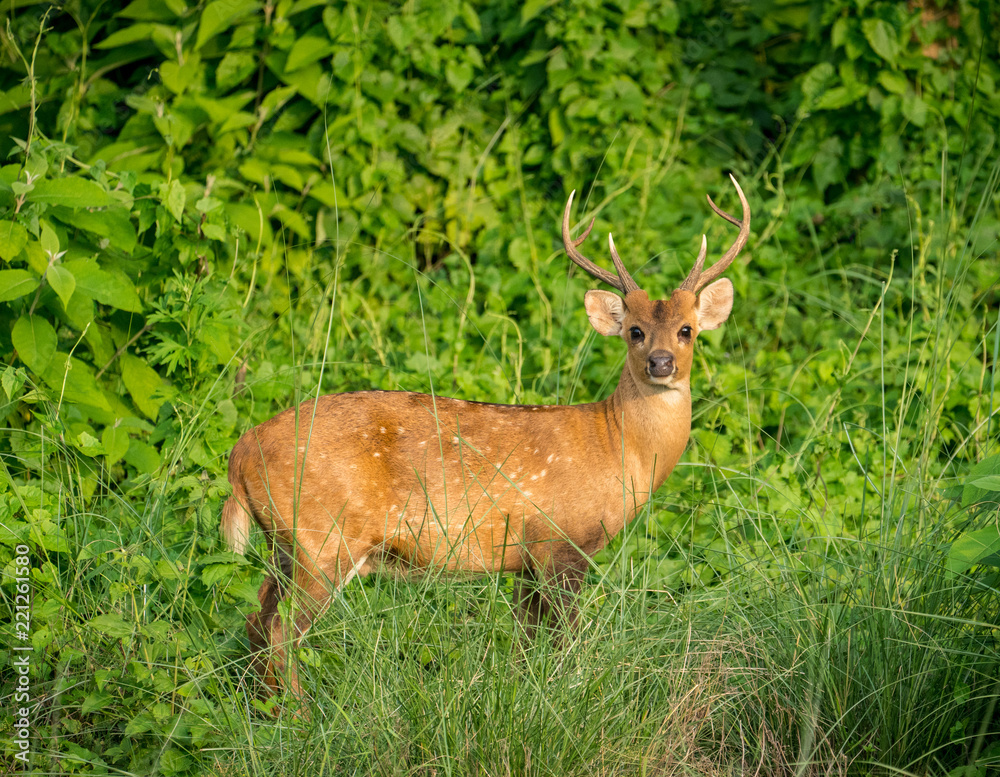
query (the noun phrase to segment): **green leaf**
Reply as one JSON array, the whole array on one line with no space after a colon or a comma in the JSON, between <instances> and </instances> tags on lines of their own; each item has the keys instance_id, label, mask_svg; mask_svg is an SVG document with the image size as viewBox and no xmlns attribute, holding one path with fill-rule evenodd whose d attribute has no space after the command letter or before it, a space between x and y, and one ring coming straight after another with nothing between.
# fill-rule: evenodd
<instances>
[{"instance_id":1,"label":"green leaf","mask_svg":"<svg viewBox=\"0 0 1000 777\"><path fill-rule=\"evenodd\" d=\"M233 25L235 21L258 7L258 3L253 0L216 0L207 5L201 15L195 48L200 49L209 39Z\"/></svg>"},{"instance_id":2,"label":"green leaf","mask_svg":"<svg viewBox=\"0 0 1000 777\"><path fill-rule=\"evenodd\" d=\"M128 451L130 440L127 429L120 426L107 426L102 433L102 443L108 466L115 463L121 459Z\"/></svg>"},{"instance_id":3,"label":"green leaf","mask_svg":"<svg viewBox=\"0 0 1000 777\"><path fill-rule=\"evenodd\" d=\"M285 66L285 73L291 72L317 61L330 54L334 48L328 39L321 37L306 35L296 40L289 53Z\"/></svg>"},{"instance_id":4,"label":"green leaf","mask_svg":"<svg viewBox=\"0 0 1000 777\"><path fill-rule=\"evenodd\" d=\"M891 64L895 64L900 48L897 31L886 21L879 19L864 19L862 23L862 30L866 39L876 54Z\"/></svg>"},{"instance_id":5,"label":"green leaf","mask_svg":"<svg viewBox=\"0 0 1000 777\"><path fill-rule=\"evenodd\" d=\"M163 402L162 391L163 382L158 374L143 361L131 354L122 354L121 360L123 381L136 407L149 418L155 420ZM153 398L158 392L161 396Z\"/></svg>"},{"instance_id":6,"label":"green leaf","mask_svg":"<svg viewBox=\"0 0 1000 777\"><path fill-rule=\"evenodd\" d=\"M111 637L120 639L133 634L133 626L125 622L121 615L114 613L108 614L100 615L90 620L88 625L101 633Z\"/></svg>"},{"instance_id":7,"label":"green leaf","mask_svg":"<svg viewBox=\"0 0 1000 777\"><path fill-rule=\"evenodd\" d=\"M993 474L969 480L969 484L987 491L996 492L1000 492L1000 474Z\"/></svg>"},{"instance_id":8,"label":"green leaf","mask_svg":"<svg viewBox=\"0 0 1000 777\"><path fill-rule=\"evenodd\" d=\"M989 496L989 491L975 485L974 481L993 475L1000 475L1000 454L987 457L973 467L963 487L962 500L962 506L967 507L972 504L985 500Z\"/></svg>"},{"instance_id":9,"label":"green leaf","mask_svg":"<svg viewBox=\"0 0 1000 777\"><path fill-rule=\"evenodd\" d=\"M94 691L83 700L80 710L82 714L87 715L102 710L116 699L111 693L104 691Z\"/></svg>"},{"instance_id":10,"label":"green leaf","mask_svg":"<svg viewBox=\"0 0 1000 777\"><path fill-rule=\"evenodd\" d=\"M23 315L18 319L13 328L11 335L12 341L22 361L36 374L42 374L48 366L56 350L57 344L57 335L51 324L42 317L34 315Z\"/></svg>"},{"instance_id":11,"label":"green leaf","mask_svg":"<svg viewBox=\"0 0 1000 777\"><path fill-rule=\"evenodd\" d=\"M117 16L138 20L147 20L168 22L177 19L177 14L170 7L170 3L165 3L160 0L133 0L126 8L119 12Z\"/></svg>"},{"instance_id":12,"label":"green leaf","mask_svg":"<svg viewBox=\"0 0 1000 777\"><path fill-rule=\"evenodd\" d=\"M128 449L124 457L126 462L137 470L140 474L149 474L154 472L160 467L160 457L155 448L142 441L134 439L130 439Z\"/></svg>"},{"instance_id":13,"label":"green leaf","mask_svg":"<svg viewBox=\"0 0 1000 777\"><path fill-rule=\"evenodd\" d=\"M910 87L908 79L902 74L895 71L885 70L878 73L878 81L887 91L893 94L902 95L906 93Z\"/></svg>"},{"instance_id":14,"label":"green leaf","mask_svg":"<svg viewBox=\"0 0 1000 777\"><path fill-rule=\"evenodd\" d=\"M0 302L6 302L25 295L35 290L38 285L38 279L26 270L17 269L0 271Z\"/></svg>"},{"instance_id":15,"label":"green leaf","mask_svg":"<svg viewBox=\"0 0 1000 777\"><path fill-rule=\"evenodd\" d=\"M242 51L229 51L223 57L216 70L216 83L219 89L225 90L237 85L253 73L257 66L256 59L250 52Z\"/></svg>"},{"instance_id":16,"label":"green leaf","mask_svg":"<svg viewBox=\"0 0 1000 777\"><path fill-rule=\"evenodd\" d=\"M102 269L94 259L83 259L66 262L62 265L74 275L76 282L76 291L85 295L103 304L132 312L142 312L143 307L132 283L122 274Z\"/></svg>"},{"instance_id":17,"label":"green leaf","mask_svg":"<svg viewBox=\"0 0 1000 777\"><path fill-rule=\"evenodd\" d=\"M43 221L40 225L40 243L43 249L50 257L59 252L60 248L59 238L55 231L47 222Z\"/></svg>"},{"instance_id":18,"label":"green leaf","mask_svg":"<svg viewBox=\"0 0 1000 777\"><path fill-rule=\"evenodd\" d=\"M178 180L174 179L170 183L167 189L164 199L164 203L168 210L179 224L182 220L183 212L186 200L186 193L183 186Z\"/></svg>"},{"instance_id":19,"label":"green leaf","mask_svg":"<svg viewBox=\"0 0 1000 777\"><path fill-rule=\"evenodd\" d=\"M97 208L104 207L116 203L108 192L94 181L76 177L67 177L55 179L44 179L36 181L33 189L28 195L28 200L32 202L55 205L62 205L73 208Z\"/></svg>"},{"instance_id":20,"label":"green leaf","mask_svg":"<svg viewBox=\"0 0 1000 777\"><path fill-rule=\"evenodd\" d=\"M451 61L446 64L445 71L446 79L455 91L462 92L471 81L473 77L473 69L471 65L465 62L455 62Z\"/></svg>"},{"instance_id":21,"label":"green leaf","mask_svg":"<svg viewBox=\"0 0 1000 777\"><path fill-rule=\"evenodd\" d=\"M46 383L67 401L90 406L102 410L111 411L110 404L97 384L92 367L77 359L57 352L42 376Z\"/></svg>"},{"instance_id":22,"label":"green leaf","mask_svg":"<svg viewBox=\"0 0 1000 777\"><path fill-rule=\"evenodd\" d=\"M112 207L98 211L78 210L59 208L52 210L52 216L65 224L78 228L107 241L107 245L128 253L133 251L137 242L136 232L131 220L129 210L121 207Z\"/></svg>"},{"instance_id":23,"label":"green leaf","mask_svg":"<svg viewBox=\"0 0 1000 777\"><path fill-rule=\"evenodd\" d=\"M521 24L524 25L532 19L539 15L544 10L555 3L555 0L528 0L521 6Z\"/></svg>"},{"instance_id":24,"label":"green leaf","mask_svg":"<svg viewBox=\"0 0 1000 777\"><path fill-rule=\"evenodd\" d=\"M205 567L202 572L201 577L205 585L210 587L219 581L229 578L240 568L240 564L212 564Z\"/></svg>"},{"instance_id":25,"label":"green leaf","mask_svg":"<svg viewBox=\"0 0 1000 777\"><path fill-rule=\"evenodd\" d=\"M138 42L145 42L150 40L158 25L150 23L139 23L137 24L130 24L113 33L103 40L93 45L95 49L110 49Z\"/></svg>"},{"instance_id":26,"label":"green leaf","mask_svg":"<svg viewBox=\"0 0 1000 777\"><path fill-rule=\"evenodd\" d=\"M952 544L946 564L950 576L960 573L977 564L985 562L993 566L999 565L996 560L989 558L1000 552L1000 527L992 526L986 528L965 533Z\"/></svg>"},{"instance_id":27,"label":"green leaf","mask_svg":"<svg viewBox=\"0 0 1000 777\"><path fill-rule=\"evenodd\" d=\"M71 271L62 265L54 265L46 272L46 278L49 284L61 299L65 308L67 307L72 296L76 288L76 281Z\"/></svg>"},{"instance_id":28,"label":"green leaf","mask_svg":"<svg viewBox=\"0 0 1000 777\"><path fill-rule=\"evenodd\" d=\"M6 261L12 261L21 251L27 243L28 236L26 230L18 223L14 221L5 220L0 223L0 256Z\"/></svg>"}]
</instances>

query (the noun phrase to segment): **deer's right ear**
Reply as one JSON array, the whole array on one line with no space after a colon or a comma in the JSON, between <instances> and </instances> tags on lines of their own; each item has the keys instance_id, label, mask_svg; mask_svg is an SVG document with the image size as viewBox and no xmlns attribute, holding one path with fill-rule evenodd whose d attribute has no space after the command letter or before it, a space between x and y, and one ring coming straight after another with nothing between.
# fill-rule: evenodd
<instances>
[{"instance_id":1,"label":"deer's right ear","mask_svg":"<svg viewBox=\"0 0 1000 777\"><path fill-rule=\"evenodd\" d=\"M622 298L611 292L600 290L589 290L585 296L585 308L591 324L598 333L606 336L619 335L623 329L621 324L625 314L625 308Z\"/></svg>"}]
</instances>

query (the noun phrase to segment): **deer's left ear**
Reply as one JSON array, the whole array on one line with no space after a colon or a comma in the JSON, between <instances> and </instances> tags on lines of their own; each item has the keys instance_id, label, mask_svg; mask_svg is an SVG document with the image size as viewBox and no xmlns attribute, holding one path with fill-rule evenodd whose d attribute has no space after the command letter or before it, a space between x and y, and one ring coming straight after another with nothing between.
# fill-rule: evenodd
<instances>
[{"instance_id":1,"label":"deer's left ear","mask_svg":"<svg viewBox=\"0 0 1000 777\"><path fill-rule=\"evenodd\" d=\"M722 278L707 286L700 292L696 304L699 330L714 330L726 321L732 309L734 297L734 290L731 281L726 278Z\"/></svg>"}]
</instances>

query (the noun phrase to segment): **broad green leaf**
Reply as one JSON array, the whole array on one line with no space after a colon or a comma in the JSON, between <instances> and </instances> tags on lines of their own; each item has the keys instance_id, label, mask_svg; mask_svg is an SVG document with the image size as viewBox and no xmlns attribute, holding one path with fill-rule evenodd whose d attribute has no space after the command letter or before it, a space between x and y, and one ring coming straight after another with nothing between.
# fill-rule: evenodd
<instances>
[{"instance_id":1,"label":"broad green leaf","mask_svg":"<svg viewBox=\"0 0 1000 777\"><path fill-rule=\"evenodd\" d=\"M451 61L446 64L445 71L446 79L453 89L460 92L464 90L472 80L474 71L471 65L465 62L457 62Z\"/></svg>"},{"instance_id":2,"label":"broad green leaf","mask_svg":"<svg viewBox=\"0 0 1000 777\"><path fill-rule=\"evenodd\" d=\"M120 426L107 426L102 433L102 443L107 461L107 464L110 465L120 460L128 451L130 440L127 429Z\"/></svg>"},{"instance_id":3,"label":"broad green leaf","mask_svg":"<svg viewBox=\"0 0 1000 777\"><path fill-rule=\"evenodd\" d=\"M183 212L186 200L186 193L183 186L178 180L174 179L170 183L167 188L164 203L168 210L179 224L182 220Z\"/></svg>"},{"instance_id":4,"label":"broad green leaf","mask_svg":"<svg viewBox=\"0 0 1000 777\"><path fill-rule=\"evenodd\" d=\"M28 196L28 200L32 202L56 205L62 205L73 208L99 208L114 204L115 201L106 190L94 181L76 177L67 177L55 179L42 179L36 182L33 189Z\"/></svg>"},{"instance_id":5,"label":"broad green leaf","mask_svg":"<svg viewBox=\"0 0 1000 777\"><path fill-rule=\"evenodd\" d=\"M132 634L134 630L133 625L126 622L120 614L114 613L107 613L109 614L100 615L90 620L88 624L90 627L101 633L114 638L123 638Z\"/></svg>"},{"instance_id":6,"label":"broad green leaf","mask_svg":"<svg viewBox=\"0 0 1000 777\"><path fill-rule=\"evenodd\" d=\"M157 25L150 23L138 23L128 25L113 33L103 40L93 45L98 49L110 49L138 42L144 42L150 40Z\"/></svg>"},{"instance_id":7,"label":"broad green leaf","mask_svg":"<svg viewBox=\"0 0 1000 777\"><path fill-rule=\"evenodd\" d=\"M893 94L902 95L906 93L910 87L908 79L901 73L889 70L884 70L878 73L878 81L887 91Z\"/></svg>"},{"instance_id":8,"label":"broad green leaf","mask_svg":"<svg viewBox=\"0 0 1000 777\"><path fill-rule=\"evenodd\" d=\"M862 23L862 30L866 39L876 54L891 64L895 63L898 56L900 47L898 37L898 32L886 21L879 19L864 19Z\"/></svg>"},{"instance_id":9,"label":"broad green leaf","mask_svg":"<svg viewBox=\"0 0 1000 777\"><path fill-rule=\"evenodd\" d=\"M330 54L333 49L331 42L324 37L306 35L296 40L291 49L285 64L285 72L289 73L317 61Z\"/></svg>"},{"instance_id":10,"label":"broad green leaf","mask_svg":"<svg viewBox=\"0 0 1000 777\"><path fill-rule=\"evenodd\" d=\"M100 238L105 239L110 247L129 253L136 247L137 237L128 209L120 207L110 207L101 211L73 210L65 208L54 208L51 215L65 224L76 227Z\"/></svg>"},{"instance_id":11,"label":"broad green leaf","mask_svg":"<svg viewBox=\"0 0 1000 777\"><path fill-rule=\"evenodd\" d=\"M124 457L126 462L137 470L140 474L149 474L156 471L160 465L160 457L155 448L142 441L134 439L130 439L128 449Z\"/></svg>"},{"instance_id":12,"label":"broad green leaf","mask_svg":"<svg viewBox=\"0 0 1000 777\"><path fill-rule=\"evenodd\" d=\"M254 0L216 0L207 5L201 15L195 48L200 49L209 39L233 25L239 18L256 9L259 4Z\"/></svg>"},{"instance_id":13,"label":"broad green leaf","mask_svg":"<svg viewBox=\"0 0 1000 777\"><path fill-rule=\"evenodd\" d=\"M4 220L0 222L0 256L6 261L12 261L21 251L27 243L28 236L26 231L23 226L14 221L8 220Z\"/></svg>"},{"instance_id":14,"label":"broad green leaf","mask_svg":"<svg viewBox=\"0 0 1000 777\"><path fill-rule=\"evenodd\" d=\"M109 692L97 690L91 693L81 702L80 712L85 715L100 711L108 706L116 700L115 696Z\"/></svg>"},{"instance_id":15,"label":"broad green leaf","mask_svg":"<svg viewBox=\"0 0 1000 777\"><path fill-rule=\"evenodd\" d=\"M958 574L977 564L985 562L997 567L997 562L991 558L996 554L1000 553L1000 527L992 526L986 528L965 533L952 544L947 561L947 568L950 575Z\"/></svg>"},{"instance_id":16,"label":"broad green leaf","mask_svg":"<svg viewBox=\"0 0 1000 777\"><path fill-rule=\"evenodd\" d=\"M153 394L162 393L163 382L159 375L142 360L132 354L124 353L121 358L123 381L136 407L145 415L153 420L157 418L160 407L164 400L161 396L155 399Z\"/></svg>"},{"instance_id":17,"label":"broad green leaf","mask_svg":"<svg viewBox=\"0 0 1000 777\"><path fill-rule=\"evenodd\" d=\"M521 24L524 25L537 16L547 8L555 3L556 0L527 0L521 7Z\"/></svg>"},{"instance_id":18,"label":"broad green leaf","mask_svg":"<svg viewBox=\"0 0 1000 777\"><path fill-rule=\"evenodd\" d=\"M102 269L93 258L66 262L62 265L72 273L76 281L76 291L85 295L103 304L132 312L142 312L142 304L131 281L119 273Z\"/></svg>"},{"instance_id":19,"label":"broad green leaf","mask_svg":"<svg viewBox=\"0 0 1000 777\"><path fill-rule=\"evenodd\" d=\"M240 564L212 564L205 567L202 571L201 575L203 583L209 587L222 580L230 578L233 574L239 570Z\"/></svg>"},{"instance_id":20,"label":"broad green leaf","mask_svg":"<svg viewBox=\"0 0 1000 777\"><path fill-rule=\"evenodd\" d=\"M43 251L51 257L58 253L60 249L59 237L47 221L42 221L40 225L40 243Z\"/></svg>"},{"instance_id":21,"label":"broad green leaf","mask_svg":"<svg viewBox=\"0 0 1000 777\"><path fill-rule=\"evenodd\" d=\"M23 368L16 368L11 365L6 367L0 379L3 390L9 400L13 400L20 391L26 381L26 375Z\"/></svg>"},{"instance_id":22,"label":"broad green leaf","mask_svg":"<svg viewBox=\"0 0 1000 777\"><path fill-rule=\"evenodd\" d=\"M36 315L23 315L16 322L11 333L12 341L22 361L36 374L42 374L48 366L56 350L57 344L57 335L51 324L45 319Z\"/></svg>"},{"instance_id":23,"label":"broad green leaf","mask_svg":"<svg viewBox=\"0 0 1000 777\"><path fill-rule=\"evenodd\" d=\"M982 501L987 498L990 492L974 484L974 481L993 475L1000 475L1000 454L987 457L973 467L963 487L962 502L963 507Z\"/></svg>"},{"instance_id":24,"label":"broad green leaf","mask_svg":"<svg viewBox=\"0 0 1000 777\"><path fill-rule=\"evenodd\" d=\"M110 404L97 384L92 367L77 359L62 353L57 353L42 376L47 385L51 387L58 397L60 394L65 401L86 405L102 410L111 411Z\"/></svg>"},{"instance_id":25,"label":"broad green leaf","mask_svg":"<svg viewBox=\"0 0 1000 777\"><path fill-rule=\"evenodd\" d=\"M50 267L46 275L47 281L63 302L64 308L68 307L71 298L76 287L76 281L71 271L65 267L57 264Z\"/></svg>"},{"instance_id":26,"label":"broad green leaf","mask_svg":"<svg viewBox=\"0 0 1000 777\"><path fill-rule=\"evenodd\" d=\"M170 7L170 3L166 3L161 0L133 0L126 8L119 12L117 16L136 20L169 22L177 19L178 14Z\"/></svg>"},{"instance_id":27,"label":"broad green leaf","mask_svg":"<svg viewBox=\"0 0 1000 777\"><path fill-rule=\"evenodd\" d=\"M229 51L223 57L216 70L216 83L219 89L226 90L231 88L240 83L256 70L257 64L256 59L253 54L247 51Z\"/></svg>"},{"instance_id":28,"label":"broad green leaf","mask_svg":"<svg viewBox=\"0 0 1000 777\"><path fill-rule=\"evenodd\" d=\"M25 295L35 290L38 285L38 279L26 270L16 269L14 270L0 270L0 302L6 302Z\"/></svg>"},{"instance_id":29,"label":"broad green leaf","mask_svg":"<svg viewBox=\"0 0 1000 777\"><path fill-rule=\"evenodd\" d=\"M996 492L1000 492L1000 474L993 474L974 479L970 479L969 483L972 485L987 491Z\"/></svg>"}]
</instances>

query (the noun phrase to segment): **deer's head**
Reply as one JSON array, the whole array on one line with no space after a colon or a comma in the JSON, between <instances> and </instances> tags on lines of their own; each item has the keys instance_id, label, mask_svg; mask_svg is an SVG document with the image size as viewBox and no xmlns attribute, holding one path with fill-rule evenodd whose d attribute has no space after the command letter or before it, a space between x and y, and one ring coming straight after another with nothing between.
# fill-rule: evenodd
<instances>
[{"instance_id":1,"label":"deer's head","mask_svg":"<svg viewBox=\"0 0 1000 777\"><path fill-rule=\"evenodd\" d=\"M590 274L618 290L622 296L609 291L591 290L586 293L585 306L590 322L599 334L621 336L628 346L627 364L634 382L640 386L675 388L689 383L694 342L700 331L717 329L728 317L733 305L733 285L728 279L719 278L743 248L749 237L751 214L745 195L734 178L730 176L741 201L743 219L737 219L722 210L708 197L708 201L714 212L739 228L739 235L724 256L707 270L703 269L707 251L707 242L705 236L693 269L668 300L650 300L646 292L640 289L625 268L609 233L610 251L617 275L596 266L577 249L589 235L594 221L576 241L570 237L570 212L575 192L570 195L563 216L562 234L568 256Z\"/></svg>"}]
</instances>

